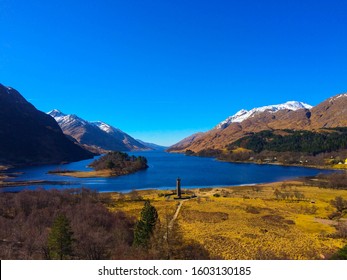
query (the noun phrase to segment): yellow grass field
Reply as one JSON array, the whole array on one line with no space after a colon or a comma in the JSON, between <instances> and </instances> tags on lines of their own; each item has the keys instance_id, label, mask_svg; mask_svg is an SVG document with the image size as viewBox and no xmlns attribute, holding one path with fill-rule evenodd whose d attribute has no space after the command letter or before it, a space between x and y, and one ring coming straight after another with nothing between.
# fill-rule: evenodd
<instances>
[{"instance_id":1,"label":"yellow grass field","mask_svg":"<svg viewBox=\"0 0 347 280\"><path fill-rule=\"evenodd\" d=\"M335 211L329 202L337 196L347 199L347 190L340 190L326 189L304 185L300 182L283 182L256 186L204 189L194 190L197 197L189 200L185 200L178 215L177 222L185 240L193 240L200 243L208 251L213 259L323 259L328 258L340 248L347 244L347 239L336 238L332 235L337 231L334 226L337 222L328 218L329 214ZM160 220L165 223L173 217L179 201L163 197L164 191L144 191L135 193L145 199L150 199L152 204L157 208ZM136 201L128 195L122 195L114 194L111 209L115 211L120 210L124 211L129 215L138 218L143 205L143 201ZM287 199L279 198L274 194L276 190L289 195ZM345 216L341 219L346 222Z\"/></svg>"}]
</instances>

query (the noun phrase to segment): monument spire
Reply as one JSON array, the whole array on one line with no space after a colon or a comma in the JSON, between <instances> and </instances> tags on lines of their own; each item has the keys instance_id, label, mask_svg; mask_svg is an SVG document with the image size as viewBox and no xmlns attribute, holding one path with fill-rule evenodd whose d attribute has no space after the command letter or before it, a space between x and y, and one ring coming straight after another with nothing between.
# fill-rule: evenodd
<instances>
[{"instance_id":1,"label":"monument spire","mask_svg":"<svg viewBox=\"0 0 347 280\"><path fill-rule=\"evenodd\" d=\"M176 181L176 190L178 198L181 198L181 193L182 195L181 190L181 179L178 177Z\"/></svg>"}]
</instances>

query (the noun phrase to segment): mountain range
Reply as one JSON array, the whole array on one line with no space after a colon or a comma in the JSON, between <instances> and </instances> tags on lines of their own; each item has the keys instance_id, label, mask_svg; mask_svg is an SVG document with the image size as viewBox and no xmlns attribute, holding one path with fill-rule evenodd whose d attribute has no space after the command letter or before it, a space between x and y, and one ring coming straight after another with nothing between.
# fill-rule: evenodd
<instances>
[{"instance_id":1,"label":"mountain range","mask_svg":"<svg viewBox=\"0 0 347 280\"><path fill-rule=\"evenodd\" d=\"M81 160L93 157L97 153L102 153L108 150L128 151L139 150L162 149L163 147L135 139L119 129L101 121L89 122L73 114L68 115L54 109L47 114L38 110L30 103L15 89L0 84L0 165L31 165L68 162ZM282 104L259 107L251 110L241 110L222 121L209 131L202 133L195 133L167 149L171 152L185 152L189 150L194 153L209 150L216 150L223 151L238 140L244 138L263 131L270 131L275 132L262 135L277 135L288 132L282 130L300 131L304 130L316 133L329 134L332 128L347 127L347 92L332 97L313 107L303 102L291 101ZM325 138L315 135L309 134L307 135L316 139ZM335 133L345 133L340 129L335 129ZM263 139L266 145L268 139ZM256 135L259 139L261 135ZM340 144L344 142L340 139Z\"/></svg>"},{"instance_id":2,"label":"mountain range","mask_svg":"<svg viewBox=\"0 0 347 280\"><path fill-rule=\"evenodd\" d=\"M248 110L241 110L218 124L212 129L204 133L200 133L194 134L169 147L168 151L173 152L184 152L187 150L197 152L208 149L217 149L222 150L229 144L249 134L267 130L293 129L294 130L307 130L314 131L326 128L343 127L347 127L347 94L345 93L332 97L313 107L305 103L296 101L289 101L283 104L265 106Z\"/></svg>"},{"instance_id":3,"label":"mountain range","mask_svg":"<svg viewBox=\"0 0 347 280\"><path fill-rule=\"evenodd\" d=\"M72 142L64 133L52 117L38 110L22 96L19 92L12 88L0 84L0 165L33 165L77 161L93 157L95 155Z\"/></svg>"},{"instance_id":4,"label":"mountain range","mask_svg":"<svg viewBox=\"0 0 347 280\"><path fill-rule=\"evenodd\" d=\"M152 143L146 142L139 139L135 139L139 142L147 147L151 148L153 150L164 150L168 148L168 147L160 145L159 145Z\"/></svg>"},{"instance_id":5,"label":"mountain range","mask_svg":"<svg viewBox=\"0 0 347 280\"><path fill-rule=\"evenodd\" d=\"M64 133L69 136L89 150L103 152L107 150L128 151L149 150L153 149L147 145L142 143L119 129L100 121L91 122L83 119L73 114L65 114L58 110L55 109L47 113L47 114L53 117L59 125Z\"/></svg>"}]
</instances>

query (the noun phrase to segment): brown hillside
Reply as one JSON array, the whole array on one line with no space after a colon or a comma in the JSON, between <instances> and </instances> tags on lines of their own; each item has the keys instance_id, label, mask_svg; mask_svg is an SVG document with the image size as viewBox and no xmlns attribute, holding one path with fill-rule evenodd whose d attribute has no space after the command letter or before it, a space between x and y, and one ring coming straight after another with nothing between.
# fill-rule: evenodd
<instances>
[{"instance_id":1,"label":"brown hillside","mask_svg":"<svg viewBox=\"0 0 347 280\"><path fill-rule=\"evenodd\" d=\"M347 94L341 94L328 99L311 109L300 109L296 111L287 110L280 110L274 113L266 111L255 115L241 122L232 123L224 129L219 129L215 128L205 133L190 136L169 148L168 151L177 152L183 152L188 149L197 152L206 149L224 149L226 145L252 132L257 132L265 130L290 129L305 130L314 130L322 128L343 127L347 127Z\"/></svg>"},{"instance_id":2,"label":"brown hillside","mask_svg":"<svg viewBox=\"0 0 347 280\"><path fill-rule=\"evenodd\" d=\"M347 127L347 93L341 94L328 99L311 109L311 113L312 113L311 117L312 125L311 127L316 129L320 128L341 127Z\"/></svg>"}]
</instances>

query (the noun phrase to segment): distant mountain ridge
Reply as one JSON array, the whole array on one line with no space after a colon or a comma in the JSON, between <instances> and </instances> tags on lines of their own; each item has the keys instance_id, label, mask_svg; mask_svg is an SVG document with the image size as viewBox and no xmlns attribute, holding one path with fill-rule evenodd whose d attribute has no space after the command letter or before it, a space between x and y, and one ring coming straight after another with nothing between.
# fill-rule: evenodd
<instances>
[{"instance_id":1,"label":"distant mountain ridge","mask_svg":"<svg viewBox=\"0 0 347 280\"><path fill-rule=\"evenodd\" d=\"M164 150L168 148L167 146L163 146L152 143L146 142L139 139L135 139L139 142L147 147L148 147L154 150Z\"/></svg>"},{"instance_id":2,"label":"distant mountain ridge","mask_svg":"<svg viewBox=\"0 0 347 280\"><path fill-rule=\"evenodd\" d=\"M93 157L93 154L85 150L67 138L53 118L38 110L22 96L19 92L12 88L0 84L0 165L32 165L47 164L77 161Z\"/></svg>"},{"instance_id":3,"label":"distant mountain ridge","mask_svg":"<svg viewBox=\"0 0 347 280\"><path fill-rule=\"evenodd\" d=\"M343 93L330 98L313 107L303 102L291 101L282 104L259 107L248 111L242 110L224 120L209 131L202 133L195 134L182 140L169 148L168 151L173 152L184 152L187 150L197 152L208 149L223 149L229 144L245 136L250 133L255 133L266 130L290 129L297 130L317 130L326 128L343 127L347 127L347 93Z\"/></svg>"},{"instance_id":4,"label":"distant mountain ridge","mask_svg":"<svg viewBox=\"0 0 347 280\"><path fill-rule=\"evenodd\" d=\"M151 148L139 142L129 135L119 129L100 121L91 122L83 119L73 114L65 114L58 110L56 109L46 113L55 118L55 119L65 134L70 136L76 140L79 143L92 150L95 149L107 150L126 151L146 150L150 150Z\"/></svg>"}]
</instances>

